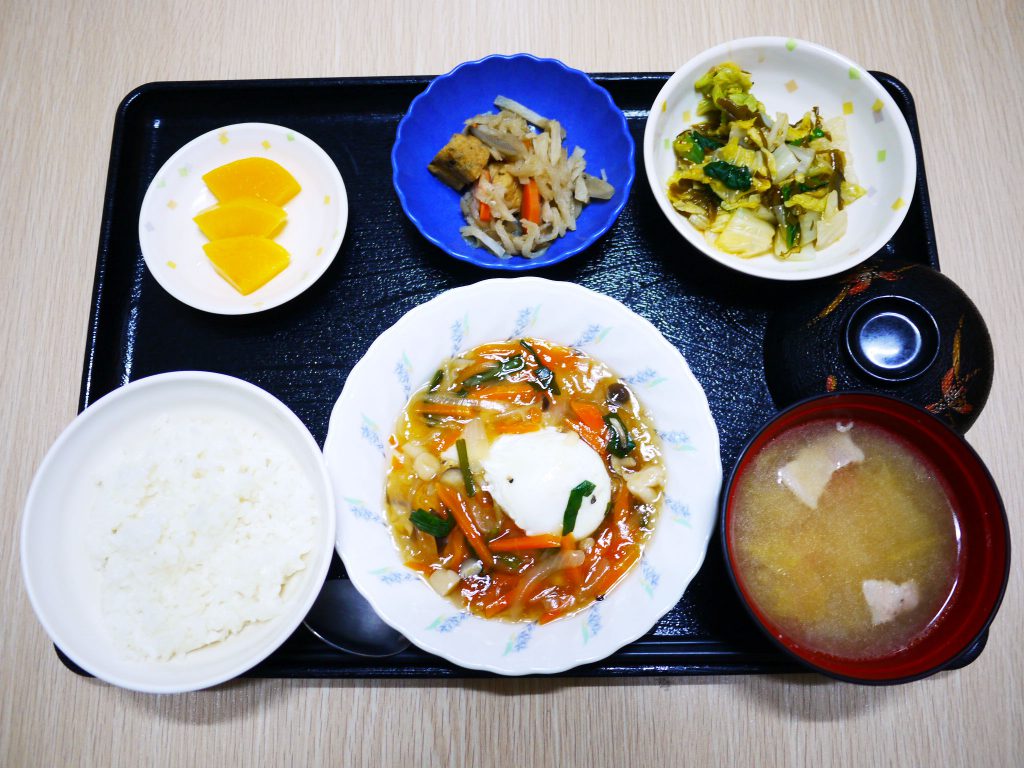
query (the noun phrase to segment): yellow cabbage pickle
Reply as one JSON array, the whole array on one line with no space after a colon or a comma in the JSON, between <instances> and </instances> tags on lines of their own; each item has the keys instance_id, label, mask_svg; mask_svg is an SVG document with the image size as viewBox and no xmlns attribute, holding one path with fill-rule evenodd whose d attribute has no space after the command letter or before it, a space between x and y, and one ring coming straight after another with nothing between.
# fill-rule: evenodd
<instances>
[{"instance_id":1,"label":"yellow cabbage pickle","mask_svg":"<svg viewBox=\"0 0 1024 768\"><path fill-rule=\"evenodd\" d=\"M243 197L255 197L277 206L282 206L301 191L301 187L292 175L279 164L269 159L258 157L249 157L220 166L206 173L202 178L210 190L221 203Z\"/></svg>"},{"instance_id":2,"label":"yellow cabbage pickle","mask_svg":"<svg viewBox=\"0 0 1024 768\"><path fill-rule=\"evenodd\" d=\"M282 208L255 197L242 197L219 203L200 212L194 219L204 235L211 240L243 236L272 237L278 233L287 219L287 213Z\"/></svg>"},{"instance_id":3,"label":"yellow cabbage pickle","mask_svg":"<svg viewBox=\"0 0 1024 768\"><path fill-rule=\"evenodd\" d=\"M276 242L267 238L251 236L242 236L215 240L205 243L203 248L218 274L243 295L247 295L257 290L285 269L291 261L288 251Z\"/></svg>"}]
</instances>

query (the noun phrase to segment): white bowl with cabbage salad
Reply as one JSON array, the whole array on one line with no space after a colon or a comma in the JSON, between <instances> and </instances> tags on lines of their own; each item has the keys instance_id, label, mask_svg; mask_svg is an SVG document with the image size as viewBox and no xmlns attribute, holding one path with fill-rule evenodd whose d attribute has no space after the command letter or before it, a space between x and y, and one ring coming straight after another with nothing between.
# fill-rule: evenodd
<instances>
[{"instance_id":1,"label":"white bowl with cabbage salad","mask_svg":"<svg viewBox=\"0 0 1024 768\"><path fill-rule=\"evenodd\" d=\"M881 249L900 227L913 197L917 174L915 148L905 119L888 92L867 70L838 53L810 42L782 37L755 37L724 43L693 58L669 79L652 105L644 135L644 163L654 196L669 221L693 246L721 264L747 274L781 280L805 280L835 274L855 266Z\"/></svg>"},{"instance_id":2,"label":"white bowl with cabbage salad","mask_svg":"<svg viewBox=\"0 0 1024 768\"><path fill-rule=\"evenodd\" d=\"M338 498L338 552L353 583L384 620L422 649L465 667L509 675L558 672L601 659L648 632L679 600L703 561L714 523L722 476L718 433L704 393L682 356L653 325L616 300L574 284L531 278L486 281L448 291L410 311L376 340L349 375L331 416L324 452ZM388 472L403 452L394 437L411 396L433 383L446 359L459 366L461 355L492 342L520 344L524 339L541 340L580 352L605 365L632 390L657 434L664 474L651 489L650 502L656 506L653 529L638 561L599 599L551 621L526 616L485 618L462 607L455 594L432 581L438 575L470 580L480 573L413 570L398 548L386 515ZM595 462L600 473L606 465L542 443L565 439L583 454L596 449L582 445L573 432L544 430L511 437L536 438L529 446L499 451L500 437L492 442L486 476L496 474L529 492L522 496L546 521L532 525L508 505L503 512L527 528L545 528L554 514L556 528L573 530L572 496L585 485L584 495L604 493L597 518L615 513L604 505L609 477L589 474ZM556 394L550 412L571 404L572 392L555 388L556 383L572 388L572 382L548 370L548 391ZM462 430L463 451L479 459L479 437L470 439L473 420ZM517 502L491 485L498 507ZM588 480L565 494L580 471ZM552 476L536 465L557 466L560 472ZM531 461L542 454L551 461Z\"/></svg>"},{"instance_id":3,"label":"white bowl with cabbage salad","mask_svg":"<svg viewBox=\"0 0 1024 768\"><path fill-rule=\"evenodd\" d=\"M208 372L175 372L144 378L120 388L91 404L60 436L37 471L25 505L21 542L23 572L30 599L41 623L58 647L82 669L114 685L145 692L168 693L207 688L242 674L277 649L302 621L322 586L332 556L335 526L332 489L318 445L298 417L272 395L243 380Z\"/></svg>"}]
</instances>

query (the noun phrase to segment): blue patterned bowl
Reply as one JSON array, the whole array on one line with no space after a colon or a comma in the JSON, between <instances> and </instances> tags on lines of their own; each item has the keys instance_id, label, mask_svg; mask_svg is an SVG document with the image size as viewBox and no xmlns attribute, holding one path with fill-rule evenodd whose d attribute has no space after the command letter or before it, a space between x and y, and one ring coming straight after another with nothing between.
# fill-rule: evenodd
<instances>
[{"instance_id":1,"label":"blue patterned bowl","mask_svg":"<svg viewBox=\"0 0 1024 768\"><path fill-rule=\"evenodd\" d=\"M525 270L557 263L587 248L611 227L627 201L635 173L635 148L623 114L606 91L581 72L552 59L541 59L525 53L508 56L496 55L460 65L447 74L438 77L413 102L398 128L392 156L394 186L406 214L427 239L455 258L492 269ZM597 201L583 208L575 230L558 239L543 253L532 260L517 256L503 259L466 241L458 231L465 223L459 207L459 194L433 176L426 166L469 117L494 110L493 99L502 94L560 122L566 133L566 147L581 146L586 152L588 171L598 176L603 168L616 191L611 201Z\"/></svg>"}]
</instances>

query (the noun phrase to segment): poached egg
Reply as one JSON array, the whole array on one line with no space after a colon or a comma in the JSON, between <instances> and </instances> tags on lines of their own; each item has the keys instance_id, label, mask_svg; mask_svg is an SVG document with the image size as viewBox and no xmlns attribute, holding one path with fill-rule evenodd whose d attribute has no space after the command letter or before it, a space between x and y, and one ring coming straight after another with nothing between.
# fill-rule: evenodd
<instances>
[{"instance_id":1,"label":"poached egg","mask_svg":"<svg viewBox=\"0 0 1024 768\"><path fill-rule=\"evenodd\" d=\"M480 460L489 491L495 501L527 535L562 534L564 514L571 491L582 482L589 481L595 485L593 493L583 498L572 534L578 540L585 538L595 531L604 518L611 496L611 480L601 457L574 432L549 428L527 433L501 435L491 443L489 450Z\"/></svg>"}]
</instances>

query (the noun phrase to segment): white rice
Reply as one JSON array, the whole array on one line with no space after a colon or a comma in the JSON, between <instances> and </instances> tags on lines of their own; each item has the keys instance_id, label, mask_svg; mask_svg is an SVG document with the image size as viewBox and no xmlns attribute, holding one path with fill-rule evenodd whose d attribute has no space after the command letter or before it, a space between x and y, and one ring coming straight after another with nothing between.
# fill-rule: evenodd
<instances>
[{"instance_id":1,"label":"white rice","mask_svg":"<svg viewBox=\"0 0 1024 768\"><path fill-rule=\"evenodd\" d=\"M282 613L289 599L289 584L306 566L306 558L313 546L319 515L316 494L305 472L288 450L254 422L238 414L181 408L152 419L128 440L95 479L96 494L90 514L94 536L88 547L100 576L102 609L111 633L130 657L167 660L224 640L252 623L269 621Z\"/></svg>"}]
</instances>

